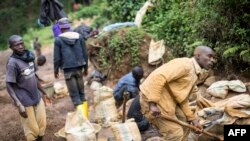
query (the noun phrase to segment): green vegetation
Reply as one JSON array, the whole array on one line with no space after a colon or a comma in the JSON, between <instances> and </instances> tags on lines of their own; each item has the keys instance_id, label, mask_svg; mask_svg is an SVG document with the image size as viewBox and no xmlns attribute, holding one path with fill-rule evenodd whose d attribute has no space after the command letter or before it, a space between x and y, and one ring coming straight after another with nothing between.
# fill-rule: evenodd
<instances>
[{"instance_id":1,"label":"green vegetation","mask_svg":"<svg viewBox=\"0 0 250 141\"><path fill-rule=\"evenodd\" d=\"M23 35L23 37L25 44L27 48L32 48L32 42L35 37L38 37L41 44L41 45L45 45L52 44L54 40L53 34L51 28L52 28L50 25L49 27L39 28L40 29L34 28L32 28L28 29L27 33Z\"/></svg>"},{"instance_id":2,"label":"green vegetation","mask_svg":"<svg viewBox=\"0 0 250 141\"><path fill-rule=\"evenodd\" d=\"M99 62L101 63L101 67L105 68L109 68L110 64L116 63L113 65L119 65L124 57L125 55L127 58L131 58L132 66L138 65L140 64L139 53L139 45L142 43L145 33L143 30L136 28L127 28L118 32L119 31L115 30L98 37L100 41L105 41L107 46L101 48L100 53Z\"/></svg>"},{"instance_id":3,"label":"green vegetation","mask_svg":"<svg viewBox=\"0 0 250 141\"><path fill-rule=\"evenodd\" d=\"M201 44L211 46L216 51L217 57L217 63L218 67L230 68L236 70L241 70L249 68L250 60L250 50L249 46L250 42L250 10L249 12L250 5L250 1L246 0L201 0L197 1L191 0L182 1L178 0L151 0L155 7L151 10L149 10L143 19L143 23L142 24L144 29L155 36L156 38L165 40L166 46L172 53L175 57L187 56L191 56L193 50L196 46ZM146 0L138 0L132 4L132 1L124 0L108 0L109 7L108 10L112 21L133 21L135 16L135 12L142 6Z\"/></svg>"},{"instance_id":4,"label":"green vegetation","mask_svg":"<svg viewBox=\"0 0 250 141\"><path fill-rule=\"evenodd\" d=\"M8 47L7 44L7 40L10 35L15 34L23 35L28 31L28 34L34 31L36 32L39 31L43 32L41 28L40 30L37 24L37 20L39 16L40 12L40 5L41 1L39 0L21 0L17 1L7 0L1 0L0 3L0 21L2 22L2 26L0 26L0 50L6 49ZM68 13L72 8L73 0L60 0L64 5L64 10ZM50 31L46 36L50 36L52 32ZM30 41L30 39L27 43L28 46ZM41 35L34 35L39 37ZM47 42L49 41L44 41L40 40L43 42ZM49 29L45 28L47 32L48 30ZM30 35L24 35L26 36L32 36ZM31 40L34 37L30 37Z\"/></svg>"},{"instance_id":5,"label":"green vegetation","mask_svg":"<svg viewBox=\"0 0 250 141\"><path fill-rule=\"evenodd\" d=\"M183 1L179 0L151 0L155 7L147 11L146 15L143 18L142 28L157 39L164 39L166 47L171 51L172 55L176 57L191 56L194 48L198 45L207 45L212 47L215 51L217 55L217 64L218 69L226 68L228 70L248 70L250 67L250 21L250 0L187 0ZM38 18L39 12L40 1L36 1L22 0L18 2L4 0L0 2L0 20L4 21L4 25L0 27L0 49L4 49L7 48L6 43L7 37L12 34L19 34L23 35L26 31L28 35L24 35L25 40L29 44L31 39L38 35L42 44L44 44L52 42L50 27L42 29L36 28L36 19ZM137 12L147 0L93 0L91 6L81 6L79 10L69 15L70 15L71 19L88 18L88 17L96 19L92 25L94 28L97 24L102 26L111 23L133 21ZM116 60L123 55L115 46L123 46L125 37L121 38L115 36L110 42L110 46L107 47L116 51ZM67 13L71 10L73 1L62 0ZM136 53L132 53L136 57ZM134 61L135 65L138 61Z\"/></svg>"},{"instance_id":6,"label":"green vegetation","mask_svg":"<svg viewBox=\"0 0 250 141\"><path fill-rule=\"evenodd\" d=\"M110 22L110 17L107 16L107 4L106 0L94 0L90 6L85 6L81 5L79 6L79 10L70 14L70 18L73 19L77 19L79 20L81 18L93 18L95 19L91 26L94 27L96 27L98 25L102 26Z\"/></svg>"}]
</instances>

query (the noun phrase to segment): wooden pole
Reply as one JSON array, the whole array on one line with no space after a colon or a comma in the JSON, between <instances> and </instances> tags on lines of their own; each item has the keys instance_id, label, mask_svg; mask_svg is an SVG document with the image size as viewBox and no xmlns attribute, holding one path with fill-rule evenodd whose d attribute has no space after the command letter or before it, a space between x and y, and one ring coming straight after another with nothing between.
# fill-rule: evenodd
<instances>
[{"instance_id":1,"label":"wooden pole","mask_svg":"<svg viewBox=\"0 0 250 141\"><path fill-rule=\"evenodd\" d=\"M123 99L123 112L122 123L124 123L126 118L126 103L128 99L129 93L130 92L124 92Z\"/></svg>"}]
</instances>

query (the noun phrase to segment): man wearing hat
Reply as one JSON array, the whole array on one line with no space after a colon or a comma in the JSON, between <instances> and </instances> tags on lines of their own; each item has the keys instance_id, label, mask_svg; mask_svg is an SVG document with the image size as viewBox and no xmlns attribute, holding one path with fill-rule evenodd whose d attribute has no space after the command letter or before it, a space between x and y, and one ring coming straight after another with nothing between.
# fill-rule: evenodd
<instances>
[{"instance_id":1,"label":"man wearing hat","mask_svg":"<svg viewBox=\"0 0 250 141\"><path fill-rule=\"evenodd\" d=\"M81 35L75 32L70 31L71 26L69 20L60 20L58 21L61 32L61 34L57 37L55 38L54 45L54 74L55 78L59 78L59 70L60 68L63 72L67 87L72 101L75 107L79 106L77 105L82 105L83 102L86 101L84 92L84 88L83 75L87 76L88 72L88 58L87 51L85 45L85 43Z\"/></svg>"}]
</instances>

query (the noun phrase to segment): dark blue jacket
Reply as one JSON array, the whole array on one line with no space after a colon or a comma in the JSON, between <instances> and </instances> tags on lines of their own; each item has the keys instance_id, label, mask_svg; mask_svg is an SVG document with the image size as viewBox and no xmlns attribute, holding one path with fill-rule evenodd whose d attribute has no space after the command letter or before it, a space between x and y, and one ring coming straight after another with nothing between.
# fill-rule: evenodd
<instances>
[{"instance_id":1,"label":"dark blue jacket","mask_svg":"<svg viewBox=\"0 0 250 141\"><path fill-rule=\"evenodd\" d=\"M126 91L130 92L131 94L136 93L138 92L139 84L139 82L133 77L132 72L131 72L127 74L120 79L117 84L114 90L114 96L115 100L120 101L118 100L123 100L123 93L121 93L119 92L121 88L124 88L122 87L126 86Z\"/></svg>"},{"instance_id":2,"label":"dark blue jacket","mask_svg":"<svg viewBox=\"0 0 250 141\"><path fill-rule=\"evenodd\" d=\"M54 47L54 71L58 71L60 69L59 68L64 70L70 70L76 68L81 68L88 69L88 57L86 48L85 43L81 35L75 32L66 32L62 34L60 34L60 36L55 38Z\"/></svg>"}]
</instances>

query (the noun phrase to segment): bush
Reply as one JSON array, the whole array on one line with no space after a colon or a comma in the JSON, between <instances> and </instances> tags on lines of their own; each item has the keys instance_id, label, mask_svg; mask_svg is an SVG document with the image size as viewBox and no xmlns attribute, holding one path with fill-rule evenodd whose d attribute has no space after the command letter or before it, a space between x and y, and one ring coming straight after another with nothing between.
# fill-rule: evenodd
<instances>
[{"instance_id":1,"label":"bush","mask_svg":"<svg viewBox=\"0 0 250 141\"><path fill-rule=\"evenodd\" d=\"M250 60L250 50L249 46L250 40L250 13L249 9L250 5L250 1L246 0L213 0L209 1L205 0L196 1L190 0L185 1L175 0L151 0L155 7L154 9L148 11L142 23L144 29L155 36L156 38L165 40L166 46L176 57L187 56L191 56L195 47L202 44L207 45L213 48L217 54L218 62L217 64L223 68L229 68L229 66L235 66L235 69L242 69L249 68ZM112 20L117 22L124 21L130 21L134 19L136 13L146 0L131 1L121 0L109 0L108 2L109 11L112 11L109 16Z\"/></svg>"}]
</instances>

